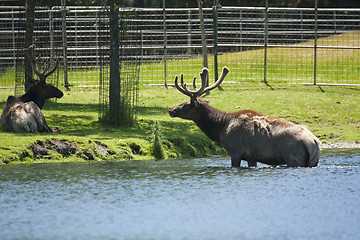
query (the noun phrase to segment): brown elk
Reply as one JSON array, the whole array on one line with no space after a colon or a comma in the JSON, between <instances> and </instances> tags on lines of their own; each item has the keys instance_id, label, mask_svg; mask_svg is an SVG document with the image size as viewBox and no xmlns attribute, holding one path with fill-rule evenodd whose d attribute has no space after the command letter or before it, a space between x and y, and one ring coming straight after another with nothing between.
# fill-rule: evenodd
<instances>
[{"instance_id":1,"label":"brown elk","mask_svg":"<svg viewBox=\"0 0 360 240\"><path fill-rule=\"evenodd\" d=\"M249 167L257 166L257 162L273 165L286 165L292 167L312 167L317 166L320 154L319 141L306 127L292 123L282 119L266 116L251 110L244 110L233 112L224 112L214 108L207 101L198 98L203 94L219 86L229 72L228 68L224 67L218 80L210 86L206 87L208 84L208 71L205 67L201 74L201 87L196 89L196 76L193 82L194 90L189 90L183 80L183 74L181 74L181 87L178 83L178 76L175 77L175 87L182 93L190 97L190 101L187 101L170 109L169 113L171 117L179 117L185 119L194 121L199 128L211 139L224 148L231 157L232 166L239 167L242 160L246 160Z\"/></svg>"},{"instance_id":2,"label":"brown elk","mask_svg":"<svg viewBox=\"0 0 360 240\"><path fill-rule=\"evenodd\" d=\"M51 129L47 124L44 116L41 110L46 100L50 98L60 98L64 95L62 91L50 84L46 83L46 78L54 72L58 64L58 60L49 72L50 62L45 66L43 72L40 71L36 64L40 57L35 58L34 44L29 47L30 48L23 50L28 57L31 63L32 68L34 72L39 78L39 80L29 79L30 82L28 91L23 95L19 97L9 96L4 107L1 117L1 126L4 131L23 132L56 132L62 130L58 127Z\"/></svg>"}]
</instances>

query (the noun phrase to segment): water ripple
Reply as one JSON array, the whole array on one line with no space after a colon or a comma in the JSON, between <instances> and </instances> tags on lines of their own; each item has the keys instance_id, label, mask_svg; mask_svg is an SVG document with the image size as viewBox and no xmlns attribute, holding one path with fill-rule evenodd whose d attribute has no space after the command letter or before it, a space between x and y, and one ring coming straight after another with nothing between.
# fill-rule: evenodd
<instances>
[{"instance_id":1,"label":"water ripple","mask_svg":"<svg viewBox=\"0 0 360 240\"><path fill-rule=\"evenodd\" d=\"M358 205L360 201L360 152L356 155L353 150L348 156L343 151L338 156L333 152L323 154L318 167L312 168L298 168L274 167L260 164L258 168L230 168L230 158L218 157L195 159L150 161L132 161L81 163L14 165L0 167L0 239L201 239L357 239L360 234L360 211Z\"/></svg>"}]
</instances>

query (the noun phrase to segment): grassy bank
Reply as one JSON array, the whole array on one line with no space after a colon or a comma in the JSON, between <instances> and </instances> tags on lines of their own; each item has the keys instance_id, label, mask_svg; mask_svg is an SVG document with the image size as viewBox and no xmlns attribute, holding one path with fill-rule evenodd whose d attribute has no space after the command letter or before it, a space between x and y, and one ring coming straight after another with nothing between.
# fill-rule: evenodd
<instances>
[{"instance_id":1,"label":"grassy bank","mask_svg":"<svg viewBox=\"0 0 360 240\"><path fill-rule=\"evenodd\" d=\"M169 158L208 156L218 154L225 154L224 150L213 143L191 122L175 118L170 118L167 113L168 108L180 103L188 98L174 89L167 90L162 87L155 87L141 86L138 113L138 126L130 128L126 126L114 127L101 125L98 121L98 90L93 88L82 89L73 87L69 92L64 90L65 96L56 102L47 102L43 111L50 127L61 127L63 131L56 133L21 134L0 132L0 162L6 163L11 162L76 161L95 160L136 159L146 159L159 157L154 149L155 145L161 149L162 157ZM272 89L262 83L244 83L242 84L222 84L223 91L215 89L206 97L214 107L228 111L235 111L239 109L252 109L271 116L278 117L308 126L317 137L323 142L334 142L338 141L351 142L360 141L360 88L350 87L325 87L273 84ZM0 89L0 106L2 110L8 95L12 94L12 90ZM65 152L57 145L53 143L53 139L62 140L61 145L77 146L71 151Z\"/></svg>"}]
</instances>

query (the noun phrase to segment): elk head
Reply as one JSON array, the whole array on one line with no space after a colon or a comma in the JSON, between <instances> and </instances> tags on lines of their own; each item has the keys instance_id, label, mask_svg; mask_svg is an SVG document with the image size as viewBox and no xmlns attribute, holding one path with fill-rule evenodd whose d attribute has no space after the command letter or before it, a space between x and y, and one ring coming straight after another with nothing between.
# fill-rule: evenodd
<instances>
[{"instance_id":1,"label":"elk head","mask_svg":"<svg viewBox=\"0 0 360 240\"><path fill-rule=\"evenodd\" d=\"M197 90L196 83L196 77L194 77L193 82L193 86L194 90L189 90L186 84L183 79L183 74L180 75L181 86L179 86L178 81L178 76L175 77L175 85L178 90L182 93L190 97L190 101L186 101L181 104L176 106L169 110L169 115L172 117L179 117L185 119L197 121L196 120L199 110L204 104L208 104L208 102L199 98L203 94L214 89L220 85L225 78L229 71L228 67L224 67L220 76L218 80L210 86L207 87L208 83L208 69L204 67L200 74L201 78L201 87Z\"/></svg>"},{"instance_id":2,"label":"elk head","mask_svg":"<svg viewBox=\"0 0 360 240\"><path fill-rule=\"evenodd\" d=\"M46 83L46 78L53 74L56 69L58 65L58 60L56 60L55 64L50 70L50 61L47 63L42 72L41 72L36 64L40 57L41 56L35 57L35 46L31 45L28 49L24 49L24 52L30 60L33 71L38 76L39 80L30 79L30 86L28 91L23 97L25 101L32 101L36 103L41 109L45 101L50 98L60 98L63 96L63 92L54 86L50 84Z\"/></svg>"}]
</instances>

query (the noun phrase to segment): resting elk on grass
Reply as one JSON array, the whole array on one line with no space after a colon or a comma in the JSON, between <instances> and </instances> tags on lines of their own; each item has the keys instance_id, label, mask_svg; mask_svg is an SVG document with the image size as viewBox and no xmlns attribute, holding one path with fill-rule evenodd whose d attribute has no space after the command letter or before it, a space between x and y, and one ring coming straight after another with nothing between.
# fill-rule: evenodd
<instances>
[{"instance_id":1,"label":"resting elk on grass","mask_svg":"<svg viewBox=\"0 0 360 240\"><path fill-rule=\"evenodd\" d=\"M194 90L189 90L183 79L183 74L181 74L181 87L178 83L178 76L175 77L175 87L182 93L190 97L190 101L186 101L170 109L169 113L171 117L178 117L184 119L191 120L212 140L224 148L231 157L231 162L233 167L240 167L241 160L247 161L249 167L256 167L258 162L271 165L286 165L290 167L313 167L317 166L320 154L319 141L305 126L295 124L282 119L266 116L251 110L244 110L233 112L227 112L221 111L209 105L208 101L198 98L203 94L219 86L229 72L228 68L224 67L218 80L210 86L206 87L208 84L208 71L205 67L200 75L201 77L201 86L198 90L196 87L196 77L194 78L193 83Z\"/></svg>"},{"instance_id":2,"label":"resting elk on grass","mask_svg":"<svg viewBox=\"0 0 360 240\"><path fill-rule=\"evenodd\" d=\"M28 57L31 63L32 68L34 72L39 78L39 80L30 79L30 86L27 92L23 95L19 97L9 96L4 107L1 117L1 124L3 131L14 132L56 132L62 130L59 128L50 128L47 124L44 116L41 110L46 100L52 98L60 98L64 95L62 91L50 84L46 83L46 78L49 77L56 69L58 64L58 60L50 71L50 62L45 66L43 72L40 71L36 64L40 57L35 58L34 44L28 47L30 48L23 50Z\"/></svg>"}]
</instances>

